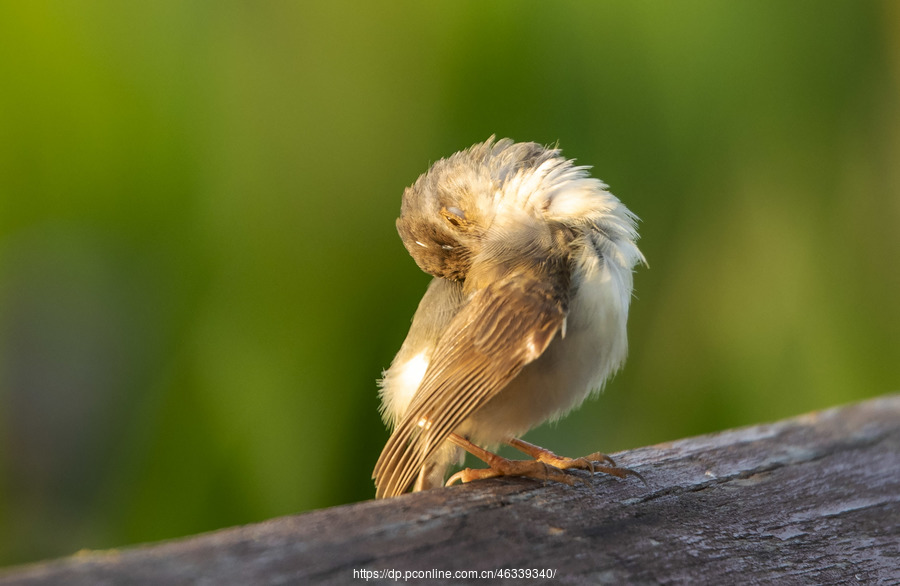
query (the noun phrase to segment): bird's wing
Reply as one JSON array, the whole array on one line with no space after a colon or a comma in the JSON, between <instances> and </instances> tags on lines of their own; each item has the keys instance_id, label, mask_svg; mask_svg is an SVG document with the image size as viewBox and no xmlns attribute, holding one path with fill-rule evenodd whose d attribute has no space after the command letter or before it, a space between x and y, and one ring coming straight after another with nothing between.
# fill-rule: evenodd
<instances>
[{"instance_id":1,"label":"bird's wing","mask_svg":"<svg viewBox=\"0 0 900 586\"><path fill-rule=\"evenodd\" d=\"M564 322L567 301L549 284L537 279L513 277L492 283L476 293L452 320L438 342L421 383L404 416L389 439L377 463L373 474L378 498L396 496L406 490L423 464L464 420L498 393L527 365L542 354Z\"/></svg>"}]
</instances>

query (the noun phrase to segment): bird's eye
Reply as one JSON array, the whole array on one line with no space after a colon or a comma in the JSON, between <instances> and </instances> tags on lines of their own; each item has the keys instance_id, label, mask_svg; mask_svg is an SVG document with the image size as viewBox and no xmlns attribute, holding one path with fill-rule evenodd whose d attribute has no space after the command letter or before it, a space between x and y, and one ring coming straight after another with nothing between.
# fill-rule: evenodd
<instances>
[{"instance_id":1,"label":"bird's eye","mask_svg":"<svg viewBox=\"0 0 900 586\"><path fill-rule=\"evenodd\" d=\"M442 208L441 215L451 224L456 227L463 227L469 224L464 211L454 206Z\"/></svg>"}]
</instances>

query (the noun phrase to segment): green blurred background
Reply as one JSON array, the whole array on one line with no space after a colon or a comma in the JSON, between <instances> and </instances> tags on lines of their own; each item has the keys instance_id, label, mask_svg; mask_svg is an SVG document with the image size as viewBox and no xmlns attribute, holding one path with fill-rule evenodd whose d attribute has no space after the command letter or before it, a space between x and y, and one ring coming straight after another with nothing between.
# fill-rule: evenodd
<instances>
[{"instance_id":1,"label":"green blurred background","mask_svg":"<svg viewBox=\"0 0 900 586\"><path fill-rule=\"evenodd\" d=\"M528 438L564 454L617 450L783 417L898 390L900 380L900 3L830 1L686 2L119 2L102 2L1 2L0 25L0 565L189 534L373 497L370 472L387 435L379 419L375 380L399 347L428 279L406 254L393 227L403 189L435 160L492 135L560 144L565 154L589 165L641 219L642 245L651 267L637 271L629 362L601 397L556 425L534 430Z\"/></svg>"}]
</instances>

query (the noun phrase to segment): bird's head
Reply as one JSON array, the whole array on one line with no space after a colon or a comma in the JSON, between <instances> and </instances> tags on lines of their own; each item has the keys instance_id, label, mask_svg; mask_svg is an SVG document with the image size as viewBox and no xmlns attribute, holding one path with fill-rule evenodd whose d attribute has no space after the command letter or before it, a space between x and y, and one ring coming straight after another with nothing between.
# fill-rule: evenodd
<instances>
[{"instance_id":1,"label":"bird's head","mask_svg":"<svg viewBox=\"0 0 900 586\"><path fill-rule=\"evenodd\" d=\"M558 149L544 147L536 143L516 143L509 139L491 139L438 161L404 192L397 227L405 247L422 270L435 276L465 282L473 270L487 279L527 266L542 266L550 259L565 263L570 251L569 244L586 230L601 233L612 241L632 243L635 237L634 218L599 180L590 177L587 170L562 157Z\"/></svg>"}]
</instances>

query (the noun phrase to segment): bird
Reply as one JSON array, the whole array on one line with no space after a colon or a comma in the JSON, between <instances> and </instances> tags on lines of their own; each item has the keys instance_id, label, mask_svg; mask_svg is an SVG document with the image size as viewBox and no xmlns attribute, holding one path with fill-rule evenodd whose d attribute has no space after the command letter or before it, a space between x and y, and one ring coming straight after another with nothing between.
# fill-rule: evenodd
<instances>
[{"instance_id":1,"label":"bird","mask_svg":"<svg viewBox=\"0 0 900 586\"><path fill-rule=\"evenodd\" d=\"M647 263L638 246L637 217L586 167L564 157L558 146L491 138L436 162L404 191L396 226L404 246L422 271L434 276L415 312L407 338L378 383L382 418L392 432L373 470L377 499L495 476L517 475L574 484L569 469L600 471L623 478L634 471L619 467L601 452L582 458L566 458L520 439L523 434L544 422L561 418L603 387L624 362L627 352L627 321L636 265ZM450 465L461 465L466 451L487 463L488 468L462 470L444 481ZM528 460L509 460L493 453L500 444L508 444L532 457Z\"/></svg>"}]
</instances>

